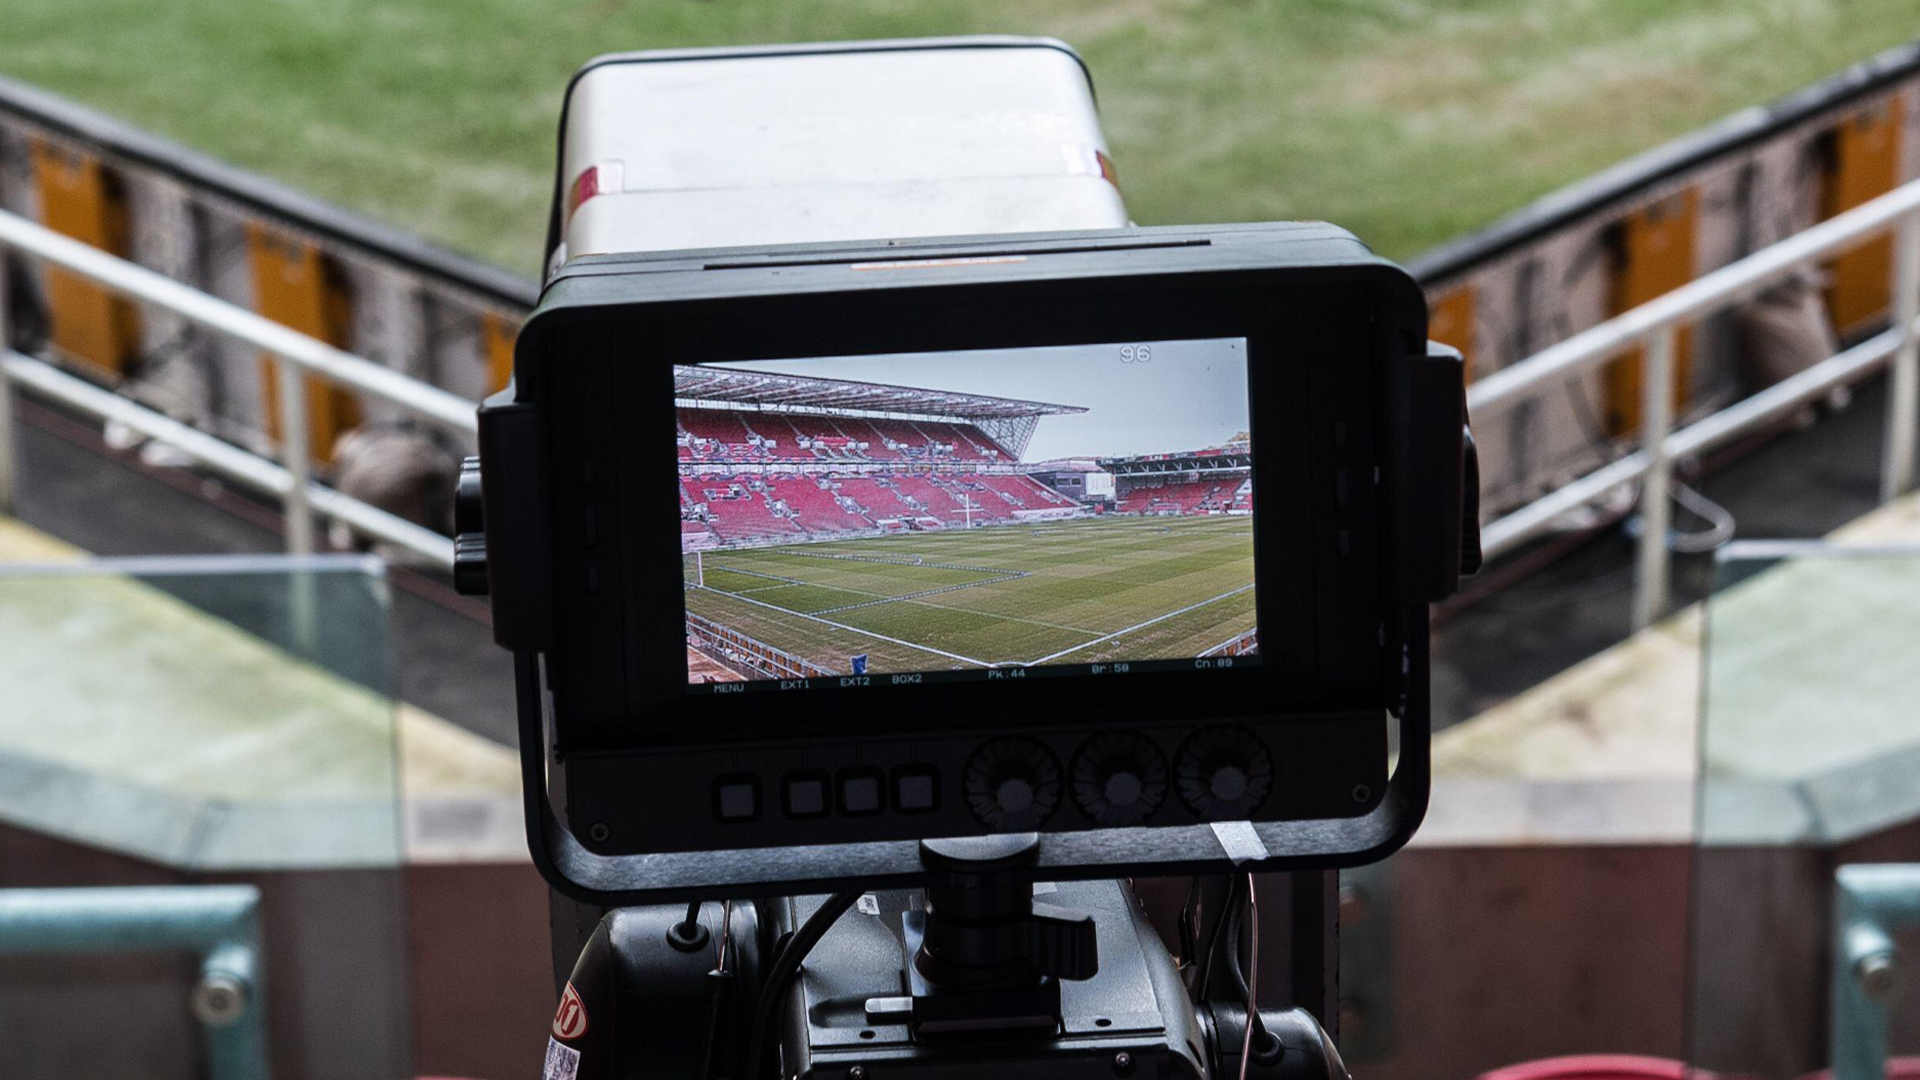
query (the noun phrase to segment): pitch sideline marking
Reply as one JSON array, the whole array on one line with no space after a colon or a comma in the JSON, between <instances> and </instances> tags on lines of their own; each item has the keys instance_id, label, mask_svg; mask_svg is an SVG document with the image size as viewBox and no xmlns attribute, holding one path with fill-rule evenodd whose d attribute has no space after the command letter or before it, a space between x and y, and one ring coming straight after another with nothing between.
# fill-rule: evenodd
<instances>
[{"instance_id":1,"label":"pitch sideline marking","mask_svg":"<svg viewBox=\"0 0 1920 1080\"><path fill-rule=\"evenodd\" d=\"M931 653L986 668L998 666L994 663L898 639L788 609L749 597L703 586L696 585L692 587L735 598L748 603L858 634L910 648Z\"/></svg>"},{"instance_id":2,"label":"pitch sideline marking","mask_svg":"<svg viewBox=\"0 0 1920 1080\"><path fill-rule=\"evenodd\" d=\"M887 557L839 553L801 551L791 547L770 549L778 554L793 556L884 564L979 573L1002 574L1011 572L1006 568L992 568L954 564L926 562L922 556Z\"/></svg>"},{"instance_id":3,"label":"pitch sideline marking","mask_svg":"<svg viewBox=\"0 0 1920 1080\"><path fill-rule=\"evenodd\" d=\"M721 571L768 579L783 582L790 585L815 585L816 583L769 573L720 564L716 564L713 569Z\"/></svg>"},{"instance_id":4,"label":"pitch sideline marking","mask_svg":"<svg viewBox=\"0 0 1920 1080\"><path fill-rule=\"evenodd\" d=\"M764 578L785 583L777 586L764 586L736 591L726 590L682 581L687 587L700 588L731 596L743 596L747 593L799 586L850 593L873 598L866 601L820 610L813 614L826 614L931 595L1031 576L1031 571L997 571L1001 576L978 581L967 582L901 595L891 595L845 586L785 577L780 575L728 566L716 565L714 569L723 571ZM973 568L945 567L949 569L969 569Z\"/></svg>"},{"instance_id":5,"label":"pitch sideline marking","mask_svg":"<svg viewBox=\"0 0 1920 1080\"><path fill-rule=\"evenodd\" d=\"M1027 572L1016 572L997 577L933 588L893 597L883 597L823 610L816 614L828 614L891 603L911 601L924 597L1020 579L1031 575Z\"/></svg>"},{"instance_id":6,"label":"pitch sideline marking","mask_svg":"<svg viewBox=\"0 0 1920 1080\"><path fill-rule=\"evenodd\" d=\"M762 602L766 606L792 614L810 618L817 615L896 602L932 609L986 617L998 621L1006 621L1081 634L1097 634L1097 631L1082 627L1044 621L1003 613L982 611L933 603L924 599L913 599L906 597L887 597L880 594L863 593L877 598L874 600L844 607L828 609L810 614ZM789 587L784 585L766 586L734 592L687 582L684 587L691 589L703 588L718 594L749 600L748 594L763 591L774 591ZM933 591L940 592L973 587L977 584L988 584L993 582L981 582L949 587ZM823 586L809 582L801 584L860 593L864 592L837 586ZM991 662L977 661L988 666L1020 662L1011 660ZM1019 576L1032 576L1028 572L994 580L998 581L1013 580ZM862 633L873 633L855 628L848 627ZM895 640L876 634L872 635L887 640ZM817 620L835 625L827 620ZM913 594L922 597L928 594Z\"/></svg>"},{"instance_id":7,"label":"pitch sideline marking","mask_svg":"<svg viewBox=\"0 0 1920 1080\"><path fill-rule=\"evenodd\" d=\"M1096 631L1081 627L1049 622L996 612L987 612L933 603L924 599L909 599L905 597L886 597L879 594L865 593L874 596L875 600L848 607L864 607L896 602L900 602L932 609L987 617L997 621L1006 621L1081 634L1096 634ZM736 592L685 582L686 589L703 589L722 595L750 600L748 594L763 591L774 591L789 587L784 585L764 586ZM785 612L804 617L841 611L848 608L836 608L810 614L761 602L766 606ZM819 586L815 583L801 583L818 587L839 589L843 591L862 592L835 586ZM991 666L997 664L1018 663L1018 661L1002 661L990 662L978 661ZM973 585L948 587L942 592ZM855 628L848 627L862 633L873 633ZM872 635L887 640L893 640L877 634ZM1011 577L996 580L1012 580ZM1025 574L1017 576L1031 576Z\"/></svg>"},{"instance_id":8,"label":"pitch sideline marking","mask_svg":"<svg viewBox=\"0 0 1920 1080\"><path fill-rule=\"evenodd\" d=\"M1021 666L1036 666L1111 639L1158 623L1177 616L1253 589L1252 583L1174 611L1153 618L1035 660L1026 662Z\"/></svg>"},{"instance_id":9,"label":"pitch sideline marking","mask_svg":"<svg viewBox=\"0 0 1920 1080\"><path fill-rule=\"evenodd\" d=\"M986 616L1001 621L1007 621L1082 634L1094 634L1098 632L1081 627L1043 621L1019 616L933 603L925 600L910 600L905 602L915 606L965 614ZM1003 661L999 663L1019 663L1019 661Z\"/></svg>"},{"instance_id":10,"label":"pitch sideline marking","mask_svg":"<svg viewBox=\"0 0 1920 1080\"><path fill-rule=\"evenodd\" d=\"M809 585L870 596L875 599L818 611L813 614L829 614L897 602L946 611L950 611L1082 634L1094 634L1098 632L1086 628L1032 619L1004 613L949 606L927 602L924 597L1033 576L1038 571L1004 570L993 571L1001 576L900 595L889 595L838 585L828 585L816 582L800 582ZM914 562L854 555L798 551L786 548L775 548L773 552L820 558L872 562L891 565L906 565L974 572L990 572L983 568L949 564L924 563L919 556L911 556ZM761 590L743 590L738 593L709 588L713 591L738 596ZM1002 661L999 663L1015 663L1019 661Z\"/></svg>"}]
</instances>

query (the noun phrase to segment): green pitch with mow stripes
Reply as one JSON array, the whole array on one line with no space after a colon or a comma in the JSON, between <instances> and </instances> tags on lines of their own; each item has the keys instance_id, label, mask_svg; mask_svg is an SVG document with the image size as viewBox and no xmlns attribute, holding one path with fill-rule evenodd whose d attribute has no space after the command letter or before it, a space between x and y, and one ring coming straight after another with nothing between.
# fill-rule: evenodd
<instances>
[{"instance_id":1,"label":"green pitch with mow stripes","mask_svg":"<svg viewBox=\"0 0 1920 1080\"><path fill-rule=\"evenodd\" d=\"M848 673L852 655L867 654L871 673L923 671L1011 664L1189 658L1255 628L1252 528L1249 517L1112 518L909 534L688 555L684 559L687 610L835 672Z\"/></svg>"}]
</instances>

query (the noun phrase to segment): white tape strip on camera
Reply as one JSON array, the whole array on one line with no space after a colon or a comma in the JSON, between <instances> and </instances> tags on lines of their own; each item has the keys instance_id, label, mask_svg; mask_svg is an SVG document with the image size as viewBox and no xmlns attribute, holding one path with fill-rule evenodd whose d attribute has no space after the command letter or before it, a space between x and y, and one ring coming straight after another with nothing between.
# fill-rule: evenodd
<instances>
[{"instance_id":1,"label":"white tape strip on camera","mask_svg":"<svg viewBox=\"0 0 1920 1080\"><path fill-rule=\"evenodd\" d=\"M1225 855L1236 866L1266 859L1270 854L1250 821L1214 822L1211 827Z\"/></svg>"}]
</instances>

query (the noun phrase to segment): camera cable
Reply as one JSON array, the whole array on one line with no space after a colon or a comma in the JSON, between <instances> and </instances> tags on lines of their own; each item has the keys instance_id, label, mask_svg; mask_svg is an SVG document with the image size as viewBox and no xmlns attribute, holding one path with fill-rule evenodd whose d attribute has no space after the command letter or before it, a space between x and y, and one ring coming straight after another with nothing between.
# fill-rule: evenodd
<instances>
[{"instance_id":1,"label":"camera cable","mask_svg":"<svg viewBox=\"0 0 1920 1080\"><path fill-rule=\"evenodd\" d=\"M747 1063L742 1075L746 1080L765 1080L765 1054L788 990L807 955L839 917L856 903L862 893L851 891L835 894L828 898L789 939L779 951L768 972L755 1009L747 1047Z\"/></svg>"},{"instance_id":2,"label":"camera cable","mask_svg":"<svg viewBox=\"0 0 1920 1080\"><path fill-rule=\"evenodd\" d=\"M1195 1001L1205 1001L1208 997L1215 959L1220 947L1224 931L1231 920L1230 915L1238 900L1238 892L1242 878L1238 874L1229 878L1219 911L1212 926L1207 932L1205 947L1199 953L1199 967L1192 989Z\"/></svg>"}]
</instances>

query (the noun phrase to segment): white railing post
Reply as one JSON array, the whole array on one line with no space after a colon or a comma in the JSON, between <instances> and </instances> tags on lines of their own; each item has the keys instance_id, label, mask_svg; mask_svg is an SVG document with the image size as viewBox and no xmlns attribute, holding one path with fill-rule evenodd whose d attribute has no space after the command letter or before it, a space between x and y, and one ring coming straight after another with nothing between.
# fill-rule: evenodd
<instances>
[{"instance_id":1,"label":"white railing post","mask_svg":"<svg viewBox=\"0 0 1920 1080\"><path fill-rule=\"evenodd\" d=\"M1643 451L1649 459L1640 495L1641 534L1638 547L1631 625L1635 631L1647 628L1664 612L1668 604L1670 560L1668 541L1671 519L1671 466L1667 442L1672 428L1673 384L1672 375L1677 328L1670 323L1654 330L1644 339L1641 378L1641 424Z\"/></svg>"},{"instance_id":2,"label":"white railing post","mask_svg":"<svg viewBox=\"0 0 1920 1080\"><path fill-rule=\"evenodd\" d=\"M1920 336L1916 335L1915 323L1920 317L1920 212L1903 214L1895 233L1892 278L1893 329L1899 334L1899 344L1891 362L1882 471L1882 501L1888 501L1913 489L1916 446L1916 426L1920 424Z\"/></svg>"},{"instance_id":3,"label":"white railing post","mask_svg":"<svg viewBox=\"0 0 1920 1080\"><path fill-rule=\"evenodd\" d=\"M289 487L284 497L284 518L287 550L290 554L305 555L313 553L313 517L308 495L311 467L311 456L307 420L306 379L299 367L277 354L271 358L277 383L282 461L290 479Z\"/></svg>"},{"instance_id":4,"label":"white railing post","mask_svg":"<svg viewBox=\"0 0 1920 1080\"><path fill-rule=\"evenodd\" d=\"M18 495L16 434L14 424L14 399L13 386L4 364L0 362L0 515L10 515L16 512ZM4 251L0 251L0 361L10 352L10 341L4 285L6 260Z\"/></svg>"}]
</instances>

